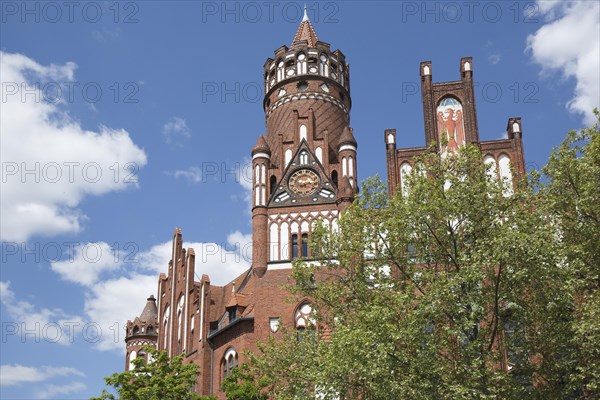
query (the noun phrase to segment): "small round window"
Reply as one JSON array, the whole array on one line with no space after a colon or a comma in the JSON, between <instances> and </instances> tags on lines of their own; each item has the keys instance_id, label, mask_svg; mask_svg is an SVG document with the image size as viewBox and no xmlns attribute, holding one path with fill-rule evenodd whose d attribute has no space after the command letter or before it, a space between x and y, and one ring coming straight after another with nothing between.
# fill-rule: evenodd
<instances>
[{"instance_id":1,"label":"small round window","mask_svg":"<svg viewBox=\"0 0 600 400\"><path fill-rule=\"evenodd\" d=\"M298 90L303 92L307 90L308 88L308 83L305 81L300 81L297 86Z\"/></svg>"}]
</instances>

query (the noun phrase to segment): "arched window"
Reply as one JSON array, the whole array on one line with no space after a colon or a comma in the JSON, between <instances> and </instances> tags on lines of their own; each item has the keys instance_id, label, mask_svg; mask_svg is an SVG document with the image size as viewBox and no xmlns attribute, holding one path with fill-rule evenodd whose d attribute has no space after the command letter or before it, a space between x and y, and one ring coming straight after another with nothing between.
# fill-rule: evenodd
<instances>
[{"instance_id":1,"label":"arched window","mask_svg":"<svg viewBox=\"0 0 600 400\"><path fill-rule=\"evenodd\" d=\"M135 366L133 362L137 356L137 354L135 350L129 354L129 371L134 370Z\"/></svg>"},{"instance_id":2,"label":"arched window","mask_svg":"<svg viewBox=\"0 0 600 400\"><path fill-rule=\"evenodd\" d=\"M292 234L291 237L292 255L292 259L294 259L298 258L298 235L296 234Z\"/></svg>"},{"instance_id":3,"label":"arched window","mask_svg":"<svg viewBox=\"0 0 600 400\"><path fill-rule=\"evenodd\" d=\"M148 333L146 334L153 334L154 330L153 326L151 325L150 324L147 328L146 332Z\"/></svg>"},{"instance_id":4,"label":"arched window","mask_svg":"<svg viewBox=\"0 0 600 400\"><path fill-rule=\"evenodd\" d=\"M135 327L134 325L133 331L133 335L134 335L138 334L140 329L139 328L137 325Z\"/></svg>"},{"instance_id":5,"label":"arched window","mask_svg":"<svg viewBox=\"0 0 600 400\"><path fill-rule=\"evenodd\" d=\"M277 80L278 82L282 80L284 77L284 63L281 59L278 63L277 70Z\"/></svg>"},{"instance_id":6,"label":"arched window","mask_svg":"<svg viewBox=\"0 0 600 400\"><path fill-rule=\"evenodd\" d=\"M306 336L314 338L315 326L316 322L313 313L313 309L309 303L305 302L298 307L295 313L294 319L295 323L295 327L297 332L297 336L298 340L303 340Z\"/></svg>"},{"instance_id":7,"label":"arched window","mask_svg":"<svg viewBox=\"0 0 600 400\"><path fill-rule=\"evenodd\" d=\"M400 169L400 184L403 195L407 196L408 192L408 185L407 181L408 177L412 170L412 166L407 162L405 162L401 164Z\"/></svg>"},{"instance_id":8,"label":"arched window","mask_svg":"<svg viewBox=\"0 0 600 400\"><path fill-rule=\"evenodd\" d=\"M307 130L306 125L300 125L299 132L300 140L307 140Z\"/></svg>"},{"instance_id":9,"label":"arched window","mask_svg":"<svg viewBox=\"0 0 600 400\"><path fill-rule=\"evenodd\" d=\"M277 180L275 175L272 175L270 178L270 187L269 191L270 195L274 195L272 194L275 193L277 185Z\"/></svg>"},{"instance_id":10,"label":"arched window","mask_svg":"<svg viewBox=\"0 0 600 400\"><path fill-rule=\"evenodd\" d=\"M170 317L170 307L168 304L165 309L163 321L163 347L164 349L168 349L168 345L167 341L168 337L168 324Z\"/></svg>"},{"instance_id":11,"label":"arched window","mask_svg":"<svg viewBox=\"0 0 600 400\"><path fill-rule=\"evenodd\" d=\"M299 53L297 59L297 74L306 74L307 70L306 57L304 53Z\"/></svg>"},{"instance_id":12,"label":"arched window","mask_svg":"<svg viewBox=\"0 0 600 400\"><path fill-rule=\"evenodd\" d=\"M308 257L308 235L307 233L303 233L301 236L302 241L301 246L301 256L304 257Z\"/></svg>"},{"instance_id":13,"label":"arched window","mask_svg":"<svg viewBox=\"0 0 600 400\"><path fill-rule=\"evenodd\" d=\"M291 161L292 157L292 151L291 149L287 149L285 152L285 163L286 167Z\"/></svg>"},{"instance_id":14,"label":"arched window","mask_svg":"<svg viewBox=\"0 0 600 400\"><path fill-rule=\"evenodd\" d=\"M223 382L227 376L231 373L234 368L238 366L238 354L233 348L229 348L226 352L221 363L223 373L222 378Z\"/></svg>"},{"instance_id":15,"label":"arched window","mask_svg":"<svg viewBox=\"0 0 600 400\"><path fill-rule=\"evenodd\" d=\"M319 70L319 74L323 76L329 76L329 70L328 59L327 54L323 53L320 55Z\"/></svg>"},{"instance_id":16,"label":"arched window","mask_svg":"<svg viewBox=\"0 0 600 400\"><path fill-rule=\"evenodd\" d=\"M190 351L193 347L194 336L195 324L195 317L193 314L190 319L190 333L189 344L188 344Z\"/></svg>"},{"instance_id":17,"label":"arched window","mask_svg":"<svg viewBox=\"0 0 600 400\"><path fill-rule=\"evenodd\" d=\"M183 350L181 345L183 328L183 316L184 298L183 294L181 294L179 299L177 309L177 321L178 325L177 344L177 351L179 354Z\"/></svg>"},{"instance_id":18,"label":"arched window","mask_svg":"<svg viewBox=\"0 0 600 400\"><path fill-rule=\"evenodd\" d=\"M304 165L308 164L308 153L306 151L302 151L300 155L300 163Z\"/></svg>"},{"instance_id":19,"label":"arched window","mask_svg":"<svg viewBox=\"0 0 600 400\"><path fill-rule=\"evenodd\" d=\"M505 154L503 154L498 157L498 167L501 180L502 178L503 191L503 195L507 197L513 194L513 186L511 166L511 159Z\"/></svg>"},{"instance_id":20,"label":"arched window","mask_svg":"<svg viewBox=\"0 0 600 400\"><path fill-rule=\"evenodd\" d=\"M493 182L497 182L498 180L498 174L497 165L495 160L493 156L487 154L484 158L484 163L486 167L486 173L491 181Z\"/></svg>"},{"instance_id":21,"label":"arched window","mask_svg":"<svg viewBox=\"0 0 600 400\"><path fill-rule=\"evenodd\" d=\"M331 178L333 183L337 188L338 185L338 174L336 170L333 170L331 174Z\"/></svg>"}]
</instances>

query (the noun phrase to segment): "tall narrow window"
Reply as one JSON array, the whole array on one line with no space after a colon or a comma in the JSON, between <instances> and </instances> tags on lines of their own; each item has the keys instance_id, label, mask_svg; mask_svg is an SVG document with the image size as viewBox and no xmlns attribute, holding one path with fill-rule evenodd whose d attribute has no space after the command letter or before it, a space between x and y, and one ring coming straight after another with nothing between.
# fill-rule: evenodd
<instances>
[{"instance_id":1,"label":"tall narrow window","mask_svg":"<svg viewBox=\"0 0 600 400\"><path fill-rule=\"evenodd\" d=\"M336 188L338 187L338 174L336 170L332 171L331 176L332 181Z\"/></svg>"},{"instance_id":2,"label":"tall narrow window","mask_svg":"<svg viewBox=\"0 0 600 400\"><path fill-rule=\"evenodd\" d=\"M234 368L238 366L238 356L236 351L232 348L229 348L226 352L223 358L222 363L223 372L222 381L231 373Z\"/></svg>"},{"instance_id":3,"label":"tall narrow window","mask_svg":"<svg viewBox=\"0 0 600 400\"><path fill-rule=\"evenodd\" d=\"M300 140L307 140L307 129L306 125L300 125L299 132L300 130L299 137L300 135Z\"/></svg>"},{"instance_id":4,"label":"tall narrow window","mask_svg":"<svg viewBox=\"0 0 600 400\"><path fill-rule=\"evenodd\" d=\"M282 80L284 77L284 65L283 61L279 61L277 69L277 80L278 82Z\"/></svg>"},{"instance_id":5,"label":"tall narrow window","mask_svg":"<svg viewBox=\"0 0 600 400\"><path fill-rule=\"evenodd\" d=\"M292 253L292 259L294 259L298 258L298 236L297 234L293 234L291 237Z\"/></svg>"},{"instance_id":6,"label":"tall narrow window","mask_svg":"<svg viewBox=\"0 0 600 400\"><path fill-rule=\"evenodd\" d=\"M301 246L301 256L304 257L308 257L308 235L307 233L303 233L301 236L302 241Z\"/></svg>"},{"instance_id":7,"label":"tall narrow window","mask_svg":"<svg viewBox=\"0 0 600 400\"><path fill-rule=\"evenodd\" d=\"M277 184L277 180L274 174L270 178L270 189L269 194L272 195L276 190Z\"/></svg>"},{"instance_id":8,"label":"tall narrow window","mask_svg":"<svg viewBox=\"0 0 600 400\"><path fill-rule=\"evenodd\" d=\"M177 343L177 353L181 353L183 351L182 344L183 321L184 296L182 295L181 295L178 302L177 315L178 320L177 321L178 326Z\"/></svg>"}]
</instances>

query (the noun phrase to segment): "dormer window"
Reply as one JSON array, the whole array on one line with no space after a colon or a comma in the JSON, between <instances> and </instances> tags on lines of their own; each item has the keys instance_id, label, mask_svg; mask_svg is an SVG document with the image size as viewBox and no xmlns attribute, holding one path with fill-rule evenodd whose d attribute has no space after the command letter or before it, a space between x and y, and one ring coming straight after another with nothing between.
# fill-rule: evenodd
<instances>
[{"instance_id":1,"label":"dormer window","mask_svg":"<svg viewBox=\"0 0 600 400\"><path fill-rule=\"evenodd\" d=\"M232 307L228 309L228 315L229 323L231 323L236 320L237 316L237 307Z\"/></svg>"}]
</instances>

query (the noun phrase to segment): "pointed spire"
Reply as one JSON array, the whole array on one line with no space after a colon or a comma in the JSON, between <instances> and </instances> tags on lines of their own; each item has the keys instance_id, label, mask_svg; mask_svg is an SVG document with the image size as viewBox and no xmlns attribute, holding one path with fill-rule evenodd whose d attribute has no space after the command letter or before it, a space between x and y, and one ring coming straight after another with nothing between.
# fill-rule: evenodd
<instances>
[{"instance_id":1,"label":"pointed spire","mask_svg":"<svg viewBox=\"0 0 600 400\"><path fill-rule=\"evenodd\" d=\"M260 135L255 145L252 150L252 155L254 155L258 153L265 153L269 155L271 155L271 151L266 140L264 135Z\"/></svg>"},{"instance_id":2,"label":"pointed spire","mask_svg":"<svg viewBox=\"0 0 600 400\"><path fill-rule=\"evenodd\" d=\"M139 317L140 321L147 322L152 322L156 319L158 315L157 308L154 296L150 294L150 296L147 300L147 302L142 312Z\"/></svg>"},{"instance_id":3,"label":"pointed spire","mask_svg":"<svg viewBox=\"0 0 600 400\"><path fill-rule=\"evenodd\" d=\"M355 147L357 146L357 143L355 138L354 137L352 130L353 129L348 126L346 126L343 131L339 139L338 146L338 148L345 144L351 145Z\"/></svg>"},{"instance_id":4,"label":"pointed spire","mask_svg":"<svg viewBox=\"0 0 600 400\"><path fill-rule=\"evenodd\" d=\"M308 17L306 4L304 10L304 15L300 25L292 42L292 46L299 44L303 41L307 42L309 47L315 47L318 40L316 33Z\"/></svg>"}]
</instances>

